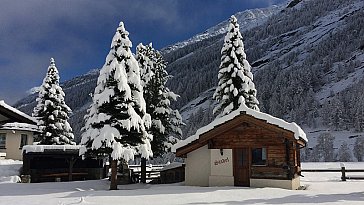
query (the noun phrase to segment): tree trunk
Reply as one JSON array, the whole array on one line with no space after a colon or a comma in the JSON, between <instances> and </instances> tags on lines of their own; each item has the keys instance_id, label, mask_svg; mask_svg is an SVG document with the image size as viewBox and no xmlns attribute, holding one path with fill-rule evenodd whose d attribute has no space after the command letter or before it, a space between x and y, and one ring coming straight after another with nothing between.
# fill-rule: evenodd
<instances>
[{"instance_id":1,"label":"tree trunk","mask_svg":"<svg viewBox=\"0 0 364 205\"><path fill-rule=\"evenodd\" d=\"M110 190L117 190L117 162L119 161L112 159L111 164L111 169Z\"/></svg>"},{"instance_id":2,"label":"tree trunk","mask_svg":"<svg viewBox=\"0 0 364 205\"><path fill-rule=\"evenodd\" d=\"M141 158L141 181L142 183L146 183L146 158Z\"/></svg>"}]
</instances>

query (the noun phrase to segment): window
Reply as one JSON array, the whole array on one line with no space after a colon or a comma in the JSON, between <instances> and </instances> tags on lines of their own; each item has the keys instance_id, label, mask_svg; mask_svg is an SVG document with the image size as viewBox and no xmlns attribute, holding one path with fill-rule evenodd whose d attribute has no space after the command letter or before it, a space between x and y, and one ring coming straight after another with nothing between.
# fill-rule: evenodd
<instances>
[{"instance_id":1,"label":"window","mask_svg":"<svg viewBox=\"0 0 364 205\"><path fill-rule=\"evenodd\" d=\"M266 165L267 159L267 157L266 148L255 148L253 149L252 150L252 165Z\"/></svg>"},{"instance_id":2,"label":"window","mask_svg":"<svg viewBox=\"0 0 364 205\"><path fill-rule=\"evenodd\" d=\"M4 133L0 133L0 149L6 149L6 134Z\"/></svg>"},{"instance_id":3,"label":"window","mask_svg":"<svg viewBox=\"0 0 364 205\"><path fill-rule=\"evenodd\" d=\"M28 144L28 135L25 134L21 134L20 148L24 147L23 146Z\"/></svg>"}]
</instances>

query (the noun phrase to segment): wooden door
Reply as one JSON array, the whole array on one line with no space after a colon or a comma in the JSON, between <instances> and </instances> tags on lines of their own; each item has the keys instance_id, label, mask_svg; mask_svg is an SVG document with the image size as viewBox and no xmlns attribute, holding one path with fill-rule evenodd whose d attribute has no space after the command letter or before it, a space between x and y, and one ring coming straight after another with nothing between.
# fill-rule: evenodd
<instances>
[{"instance_id":1,"label":"wooden door","mask_svg":"<svg viewBox=\"0 0 364 205\"><path fill-rule=\"evenodd\" d=\"M237 186L250 186L250 174L249 149L247 148L242 148L240 149L234 149L234 165L233 163L234 169L234 185Z\"/></svg>"}]
</instances>

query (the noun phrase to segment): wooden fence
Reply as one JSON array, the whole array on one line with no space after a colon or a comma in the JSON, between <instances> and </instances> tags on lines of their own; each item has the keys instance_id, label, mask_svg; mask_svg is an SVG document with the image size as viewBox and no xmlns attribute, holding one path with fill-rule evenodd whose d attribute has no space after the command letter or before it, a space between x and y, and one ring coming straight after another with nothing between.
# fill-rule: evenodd
<instances>
[{"instance_id":1,"label":"wooden fence","mask_svg":"<svg viewBox=\"0 0 364 205\"><path fill-rule=\"evenodd\" d=\"M160 179L160 173L161 169L166 165L147 165L146 176L146 180L149 181L155 180L159 181ZM129 168L133 170L132 173L133 181L138 182L141 180L141 166L139 165L129 165Z\"/></svg>"},{"instance_id":2,"label":"wooden fence","mask_svg":"<svg viewBox=\"0 0 364 205\"><path fill-rule=\"evenodd\" d=\"M345 166L341 165L341 169L302 169L301 172L340 172L341 174L341 179L342 181L346 181L347 179L354 180L364 180L364 169L346 169ZM349 173L347 172L352 173L363 173L363 175L361 176L349 176L345 173Z\"/></svg>"}]
</instances>

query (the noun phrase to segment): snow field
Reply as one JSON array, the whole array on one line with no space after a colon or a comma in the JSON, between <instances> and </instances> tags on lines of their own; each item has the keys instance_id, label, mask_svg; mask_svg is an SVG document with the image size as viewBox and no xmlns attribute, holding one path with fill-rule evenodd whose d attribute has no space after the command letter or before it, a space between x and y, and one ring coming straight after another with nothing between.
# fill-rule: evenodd
<instances>
[{"instance_id":1,"label":"snow field","mask_svg":"<svg viewBox=\"0 0 364 205\"><path fill-rule=\"evenodd\" d=\"M75 182L59 182L26 184L18 183L0 183L0 205L18 205L22 204L33 205L58 205L85 204L106 205L133 204L137 205L148 204L168 205L179 204L214 204L218 205L259 204L320 204L324 205L339 204L363 204L364 198L364 180L340 182L340 173L307 173L302 174L306 176L301 179L301 184L306 186L308 190L287 190L275 188L256 188L234 187L201 187L183 186L183 183L163 185L135 184L118 186L119 190L109 191L109 180L95 180ZM21 167L21 161L4 160L0 160L0 172L2 177L5 174L15 174L10 167ZM340 162L333 163L302 163L304 169L335 169L340 168ZM364 169L364 163L345 163L345 166L352 169Z\"/></svg>"},{"instance_id":2,"label":"snow field","mask_svg":"<svg viewBox=\"0 0 364 205\"><path fill-rule=\"evenodd\" d=\"M148 185L138 184L118 186L119 190L113 191L107 191L109 183L106 179L100 181L68 182L33 184L0 184L0 204L26 204L30 205L37 204L60 204L64 205L77 204L107 204L111 205L115 204L157 204L161 205L182 204L314 204L318 203L323 204L362 204L364 197L362 189L364 181L342 182L304 182L308 185L308 190L287 190L275 188L252 188L230 187L200 187L180 186L180 184L170 185Z\"/></svg>"}]
</instances>

